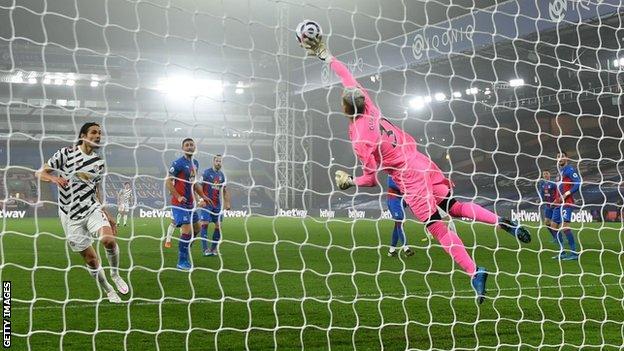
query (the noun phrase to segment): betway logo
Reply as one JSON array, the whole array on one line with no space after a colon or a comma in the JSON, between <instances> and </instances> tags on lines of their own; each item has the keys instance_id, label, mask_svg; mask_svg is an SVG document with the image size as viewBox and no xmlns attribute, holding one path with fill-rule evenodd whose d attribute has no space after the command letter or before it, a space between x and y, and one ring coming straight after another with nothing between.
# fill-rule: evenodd
<instances>
[{"instance_id":1,"label":"betway logo","mask_svg":"<svg viewBox=\"0 0 624 351\"><path fill-rule=\"evenodd\" d=\"M357 210L348 210L348 218L357 219L366 217L365 216L365 211Z\"/></svg>"},{"instance_id":2,"label":"betway logo","mask_svg":"<svg viewBox=\"0 0 624 351\"><path fill-rule=\"evenodd\" d=\"M529 211L521 210L517 212L513 210L511 212L511 220L513 221L524 222L538 222L541 220L540 215L538 212Z\"/></svg>"},{"instance_id":3,"label":"betway logo","mask_svg":"<svg viewBox=\"0 0 624 351\"><path fill-rule=\"evenodd\" d=\"M225 210L223 214L224 214L224 217L236 217L234 218L246 217L248 216L247 211L248 210L235 210L237 211L231 210Z\"/></svg>"},{"instance_id":4,"label":"betway logo","mask_svg":"<svg viewBox=\"0 0 624 351\"><path fill-rule=\"evenodd\" d=\"M538 222L541 220L541 216L539 212L522 210L518 211L511 210L511 217L512 221L527 222ZM583 210L577 212L573 212L571 218L571 222L585 223L592 222L594 219L590 212Z\"/></svg>"},{"instance_id":5,"label":"betway logo","mask_svg":"<svg viewBox=\"0 0 624 351\"><path fill-rule=\"evenodd\" d=\"M576 213L573 212L571 218L572 222L576 222L583 223L591 222L593 221L593 217L590 212L582 210Z\"/></svg>"},{"instance_id":6,"label":"betway logo","mask_svg":"<svg viewBox=\"0 0 624 351\"><path fill-rule=\"evenodd\" d=\"M172 216L171 211L167 210L160 210L156 209L152 210L146 210L140 209L139 216L141 218L162 218L167 217L171 218Z\"/></svg>"},{"instance_id":7,"label":"betway logo","mask_svg":"<svg viewBox=\"0 0 624 351\"><path fill-rule=\"evenodd\" d=\"M334 218L335 216L335 211L334 211L327 209L320 209L319 214L320 217L323 218Z\"/></svg>"},{"instance_id":8,"label":"betway logo","mask_svg":"<svg viewBox=\"0 0 624 351\"><path fill-rule=\"evenodd\" d=\"M307 210L294 209L288 210L284 210L280 209L277 214L277 216L288 217L292 217L303 218L307 216Z\"/></svg>"},{"instance_id":9,"label":"betway logo","mask_svg":"<svg viewBox=\"0 0 624 351\"><path fill-rule=\"evenodd\" d=\"M0 218L24 218L26 211L12 211L0 210Z\"/></svg>"}]
</instances>

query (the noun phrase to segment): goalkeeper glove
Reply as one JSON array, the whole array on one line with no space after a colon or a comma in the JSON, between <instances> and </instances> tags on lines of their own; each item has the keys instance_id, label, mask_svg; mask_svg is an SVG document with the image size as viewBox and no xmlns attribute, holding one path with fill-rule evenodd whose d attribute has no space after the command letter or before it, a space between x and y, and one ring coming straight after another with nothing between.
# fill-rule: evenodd
<instances>
[{"instance_id":1,"label":"goalkeeper glove","mask_svg":"<svg viewBox=\"0 0 624 351\"><path fill-rule=\"evenodd\" d=\"M324 61L326 61L331 55L324 42L321 35L315 38L304 38L301 45L307 50L308 55L313 55Z\"/></svg>"},{"instance_id":2,"label":"goalkeeper glove","mask_svg":"<svg viewBox=\"0 0 624 351\"><path fill-rule=\"evenodd\" d=\"M336 171L335 176L336 183L338 187L342 190L345 190L355 185L355 184L352 177L347 173L343 171Z\"/></svg>"}]
</instances>

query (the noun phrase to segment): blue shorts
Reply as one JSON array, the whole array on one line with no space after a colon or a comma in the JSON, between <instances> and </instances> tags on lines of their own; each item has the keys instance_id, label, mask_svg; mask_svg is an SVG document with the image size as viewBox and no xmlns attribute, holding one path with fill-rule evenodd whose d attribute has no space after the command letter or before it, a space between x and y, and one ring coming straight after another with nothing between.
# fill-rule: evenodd
<instances>
[{"instance_id":1,"label":"blue shorts","mask_svg":"<svg viewBox=\"0 0 624 351\"><path fill-rule=\"evenodd\" d=\"M552 207L544 206L543 213L543 218L546 219L552 219L553 213L553 209Z\"/></svg>"},{"instance_id":2,"label":"blue shorts","mask_svg":"<svg viewBox=\"0 0 624 351\"><path fill-rule=\"evenodd\" d=\"M219 223L223 221L223 214L220 209L210 208L202 208L199 210L200 214L200 220L206 222L208 222Z\"/></svg>"},{"instance_id":3,"label":"blue shorts","mask_svg":"<svg viewBox=\"0 0 624 351\"><path fill-rule=\"evenodd\" d=\"M178 227L185 224L196 223L199 219L198 213L191 209L184 208L178 207L172 207L172 214L175 225Z\"/></svg>"},{"instance_id":4,"label":"blue shorts","mask_svg":"<svg viewBox=\"0 0 624 351\"><path fill-rule=\"evenodd\" d=\"M558 224L561 224L563 220L563 222L571 222L572 210L574 209L570 206L563 205L558 207L553 210L552 217L552 221Z\"/></svg>"},{"instance_id":5,"label":"blue shorts","mask_svg":"<svg viewBox=\"0 0 624 351\"><path fill-rule=\"evenodd\" d=\"M387 201L387 205L393 219L397 221L402 221L405 217L405 209L407 205L404 200L400 197L389 197Z\"/></svg>"}]
</instances>

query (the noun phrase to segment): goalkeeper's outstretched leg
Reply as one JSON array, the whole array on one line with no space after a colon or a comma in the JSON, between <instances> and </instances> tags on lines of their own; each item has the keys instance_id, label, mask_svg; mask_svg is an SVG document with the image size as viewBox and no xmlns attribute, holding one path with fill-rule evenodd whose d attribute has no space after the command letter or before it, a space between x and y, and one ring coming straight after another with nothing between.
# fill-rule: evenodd
<instances>
[{"instance_id":1,"label":"goalkeeper's outstretched leg","mask_svg":"<svg viewBox=\"0 0 624 351\"><path fill-rule=\"evenodd\" d=\"M458 218L469 218L479 222L495 225L515 237L520 241L528 244L531 240L530 232L516 222L506 218L498 216L494 213L473 202L461 202L452 197L452 191L445 181L433 186L434 191L439 207L453 217ZM443 198L437 194L446 194Z\"/></svg>"}]
</instances>

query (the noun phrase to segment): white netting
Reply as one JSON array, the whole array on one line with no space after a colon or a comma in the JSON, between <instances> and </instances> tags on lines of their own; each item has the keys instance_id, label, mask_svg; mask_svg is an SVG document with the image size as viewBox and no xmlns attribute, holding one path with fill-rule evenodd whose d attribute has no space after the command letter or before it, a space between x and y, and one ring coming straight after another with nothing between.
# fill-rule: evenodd
<instances>
[{"instance_id":1,"label":"white netting","mask_svg":"<svg viewBox=\"0 0 624 351\"><path fill-rule=\"evenodd\" d=\"M622 224L624 126L621 120L622 21L620 0L417 1L318 1L303 3L272 1L67 1L0 1L0 184L3 224L0 240L0 276L12 284L11 342L16 349L346 349L380 349L619 348L623 343ZM353 154L340 99L343 87L330 68L300 48L294 30L304 18L320 23L328 47L368 91L386 119L415 137L420 151L429 156L455 184L455 199L479 204L501 216L524 223L534 240L522 245L505 231L456 217L452 223L476 263L489 269L488 300L477 306L469 279L407 210L404 232L414 256L387 257L394 227L386 201L386 175L378 173L379 187L340 191L334 183L334 171L363 172ZM106 170L103 187L109 211L117 216L117 192L129 181L133 195L127 227L120 226L121 273L132 289L120 306L110 305L87 272L82 258L70 250L58 219L56 187L36 181L34 173L57 149L74 143L80 126L92 120L102 124ZM197 141L200 173L211 166L214 154L223 154L223 168L232 197L232 212L226 212L217 257L203 257L199 240L191 247L193 271L177 270L179 229L175 231L172 248L163 247L171 203L164 181L172 161L181 156L181 141L188 136ZM560 250L544 226L537 182L545 169L557 174L556 158L564 150L583 179L572 218L572 229L580 257L578 261L553 260ZM110 282L106 251L98 244L98 252Z\"/></svg>"}]
</instances>

